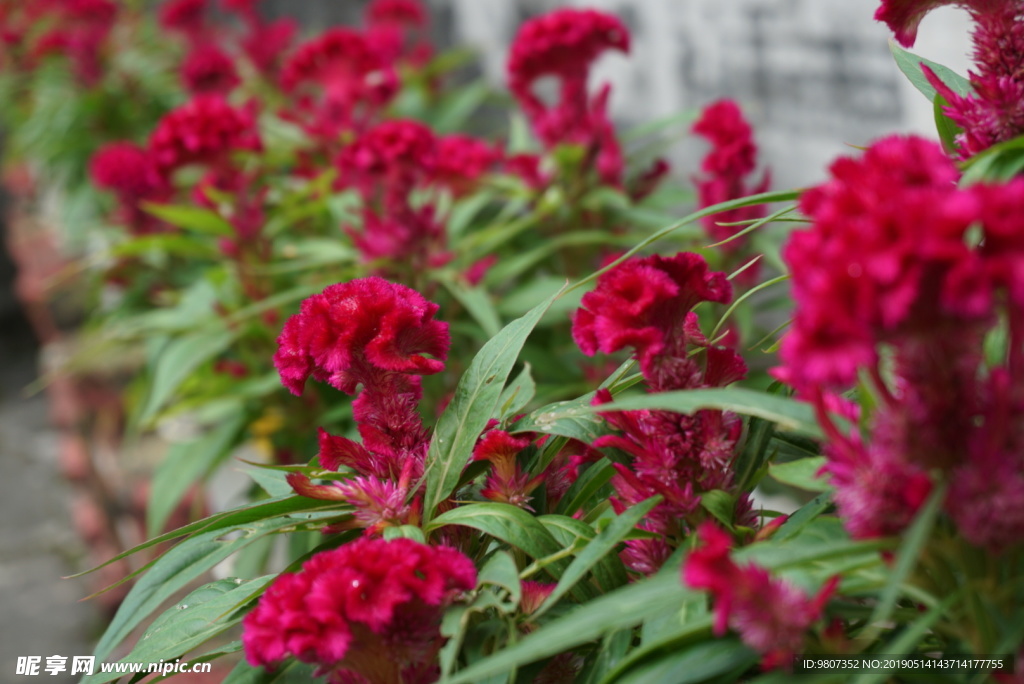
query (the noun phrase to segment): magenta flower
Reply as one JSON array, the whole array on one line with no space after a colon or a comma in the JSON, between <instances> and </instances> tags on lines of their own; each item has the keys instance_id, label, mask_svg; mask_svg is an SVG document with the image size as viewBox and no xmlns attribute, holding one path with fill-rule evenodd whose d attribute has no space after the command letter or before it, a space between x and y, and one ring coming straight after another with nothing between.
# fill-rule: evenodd
<instances>
[{"instance_id":1,"label":"magenta flower","mask_svg":"<svg viewBox=\"0 0 1024 684\"><path fill-rule=\"evenodd\" d=\"M448 324L432 319L439 307L412 289L375 277L369 277L331 286L303 302L300 313L288 319L278 340L279 348L273 359L284 384L296 395L301 394L307 378L311 376L348 394L354 394L357 384L372 385L382 378L382 373L422 375L436 373L443 369L449 346Z\"/></svg>"},{"instance_id":2,"label":"magenta flower","mask_svg":"<svg viewBox=\"0 0 1024 684\"><path fill-rule=\"evenodd\" d=\"M162 231L167 225L141 208L140 203L145 201L158 202L166 201L169 197L171 189L157 168L150 153L137 145L127 142L107 143L95 153L90 161L90 177L96 186L116 193L120 204L118 217L135 234L144 234Z\"/></svg>"},{"instance_id":3,"label":"magenta flower","mask_svg":"<svg viewBox=\"0 0 1024 684\"><path fill-rule=\"evenodd\" d=\"M762 654L762 667L769 669L787 665L793 655L800 652L806 632L822 615L823 607L838 585L838 575L828 581L814 597L807 596L804 592L785 581L771 577L767 570L755 565L739 566L730 558L731 537L713 523L707 522L697 531L703 545L690 553L682 570L683 582L692 588L708 590L713 597L715 617L714 633L722 636L728 627L738 632L745 643Z\"/></svg>"},{"instance_id":4,"label":"magenta flower","mask_svg":"<svg viewBox=\"0 0 1024 684\"><path fill-rule=\"evenodd\" d=\"M332 140L343 130L364 128L382 107L386 106L397 92L398 78L394 68L367 39L363 34L347 28L334 28L300 46L288 59L282 68L281 85L286 92L297 97L299 110L289 113L313 135Z\"/></svg>"},{"instance_id":5,"label":"magenta flower","mask_svg":"<svg viewBox=\"0 0 1024 684\"><path fill-rule=\"evenodd\" d=\"M186 58L181 68L181 77L186 88L192 95L205 94L217 94L226 95L241 82L232 59L214 44L196 46Z\"/></svg>"},{"instance_id":6,"label":"magenta flower","mask_svg":"<svg viewBox=\"0 0 1024 684\"><path fill-rule=\"evenodd\" d=\"M414 65L424 65L434 53L426 32L427 26L427 10L418 0L372 0L367 7L365 15L368 39L387 61L393 61L406 59Z\"/></svg>"},{"instance_id":7,"label":"magenta flower","mask_svg":"<svg viewBox=\"0 0 1024 684\"><path fill-rule=\"evenodd\" d=\"M908 47L913 45L920 22L927 13L940 6L954 5L970 9L972 13L985 14L992 13L1004 7L1016 4L1015 0L882 0L882 4L877 11L874 18L887 24L901 44Z\"/></svg>"},{"instance_id":8,"label":"magenta flower","mask_svg":"<svg viewBox=\"0 0 1024 684\"><path fill-rule=\"evenodd\" d=\"M233 153L244 150L258 151L263 148L252 112L232 107L218 95L201 95L167 114L160 120L150 138L149 149L162 173L166 174L187 165L196 164L215 166L228 164Z\"/></svg>"},{"instance_id":9,"label":"magenta flower","mask_svg":"<svg viewBox=\"0 0 1024 684\"><path fill-rule=\"evenodd\" d=\"M686 346L694 342L703 343L695 317L689 316L690 310L701 301L724 303L731 299L731 288L723 273L710 272L703 258L694 253L680 253L670 258L656 256L628 260L600 276L596 289L585 295L573 320L573 338L585 354L592 355L599 351L610 353L632 346L646 378L661 389L669 389L668 384L679 384L674 389L680 389L688 383L674 367L660 362L670 358L686 359Z\"/></svg>"},{"instance_id":10,"label":"magenta flower","mask_svg":"<svg viewBox=\"0 0 1024 684\"><path fill-rule=\"evenodd\" d=\"M566 143L584 145L593 157L593 162L603 182L620 185L623 168L622 154L606 111L610 91L607 85L601 88L593 99L588 98L587 80L591 64L608 49L629 52L629 34L624 24L614 16L594 10L561 9L525 22L521 27L512 45L507 67L510 89L519 102L541 140L548 147ZM561 82L558 104L548 107L534 91L536 81L547 76L554 76Z\"/></svg>"},{"instance_id":11,"label":"magenta flower","mask_svg":"<svg viewBox=\"0 0 1024 684\"><path fill-rule=\"evenodd\" d=\"M476 188L480 177L487 173L501 158L500 151L484 141L463 134L456 134L437 138L436 152L432 172L434 182L449 189L456 198L472 193Z\"/></svg>"},{"instance_id":12,"label":"magenta flower","mask_svg":"<svg viewBox=\"0 0 1024 684\"><path fill-rule=\"evenodd\" d=\"M876 341L925 325L937 315L938 298L922 296L929 288L946 288L951 268L969 255L963 236L974 217L974 200L954 192L958 172L936 144L919 138L890 137L874 143L861 159L843 158L831 165L833 180L804 194L800 208L814 221L813 229L794 232L783 252L790 267L797 312L792 329L784 340L780 355L799 383L845 386L853 382L857 369L877 364Z\"/></svg>"},{"instance_id":13,"label":"magenta flower","mask_svg":"<svg viewBox=\"0 0 1024 684\"><path fill-rule=\"evenodd\" d=\"M491 429L482 436L474 449L473 460L488 460L492 466L490 473L480 494L486 499L505 503L533 510L528 504L532 498L530 494L545 480L542 474L530 478L528 473L524 473L519 465L517 458L520 452L533 444L533 434L515 436L502 430Z\"/></svg>"},{"instance_id":14,"label":"magenta flower","mask_svg":"<svg viewBox=\"0 0 1024 684\"><path fill-rule=\"evenodd\" d=\"M389 684L432 681L437 676L436 655L444 641L440 634L440 622L445 608L462 593L476 586L476 572L471 560L452 548L426 546L404 538L389 542L364 538L314 556L296 573L283 575L273 582L243 622L243 641L247 660L254 666L274 667L290 657L318 666L317 676L327 675L332 683L367 681Z\"/></svg>"},{"instance_id":15,"label":"magenta flower","mask_svg":"<svg viewBox=\"0 0 1024 684\"><path fill-rule=\"evenodd\" d=\"M921 65L926 77L949 104L943 110L962 130L956 141L960 156L968 158L994 145L1024 134L1024 33L1021 29L1024 9L1017 0L885 0L874 17L888 24L902 44L911 45L915 40L918 23L929 10L942 5L957 5L969 10L975 23L972 39L974 46L975 69L970 73L971 93L960 95L947 86L927 67Z\"/></svg>"},{"instance_id":16,"label":"magenta flower","mask_svg":"<svg viewBox=\"0 0 1024 684\"><path fill-rule=\"evenodd\" d=\"M746 121L738 105L730 100L721 100L706 107L692 129L694 133L708 140L713 146L700 165L703 175L695 179L701 208L767 191L770 176L766 171L759 183L748 185L748 177L755 171L757 150L751 127ZM723 241L741 230L744 226L724 225L720 223L734 223L762 218L765 214L764 206L752 206L708 216L701 220L714 241ZM737 251L743 244L739 239L721 246L727 252Z\"/></svg>"},{"instance_id":17,"label":"magenta flower","mask_svg":"<svg viewBox=\"0 0 1024 684\"><path fill-rule=\"evenodd\" d=\"M192 41L200 41L208 29L206 13L208 4L207 0L169 0L160 7L159 16L160 25L165 29L181 33Z\"/></svg>"}]
</instances>

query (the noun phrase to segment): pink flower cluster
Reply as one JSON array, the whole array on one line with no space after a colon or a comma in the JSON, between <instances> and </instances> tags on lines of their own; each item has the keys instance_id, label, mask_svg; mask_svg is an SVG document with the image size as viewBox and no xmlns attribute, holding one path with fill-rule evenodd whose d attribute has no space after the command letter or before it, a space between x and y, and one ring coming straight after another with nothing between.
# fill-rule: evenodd
<instances>
[{"instance_id":1,"label":"pink flower cluster","mask_svg":"<svg viewBox=\"0 0 1024 684\"><path fill-rule=\"evenodd\" d=\"M397 93L398 77L394 67L370 41L367 36L353 29L339 27L331 29L303 44L286 60L281 73L281 87L296 99L296 109L286 113L314 136L326 140L333 140L344 130L364 128Z\"/></svg>"},{"instance_id":2,"label":"pink flower cluster","mask_svg":"<svg viewBox=\"0 0 1024 684\"><path fill-rule=\"evenodd\" d=\"M198 95L184 105L170 112L159 121L145 148L126 142L111 143L100 148L90 161L90 176L97 186L115 192L119 201L119 218L137 235L163 229L163 224L141 209L142 202L167 203L173 196L172 178L175 172L186 166L199 165L208 169L208 175L197 192L196 199L201 205L206 200L202 187L227 187L244 195L241 178L232 159L237 152L262 150L262 145L252 111L233 107L217 94ZM251 235L254 231L252 223L261 223L261 205L252 203L239 207L236 225L241 235Z\"/></svg>"},{"instance_id":3,"label":"pink flower cluster","mask_svg":"<svg viewBox=\"0 0 1024 684\"><path fill-rule=\"evenodd\" d=\"M931 10L942 5L956 5L968 9L975 22L973 34L975 70L970 75L972 91L969 95L960 95L947 86L926 65L921 67L931 83L949 104L944 111L963 130L957 139L960 155L966 159L996 144L1024 134L1024 16L1024 6L1015 0L884 0L874 17L888 24L903 45L913 45L920 20Z\"/></svg>"},{"instance_id":4,"label":"pink flower cluster","mask_svg":"<svg viewBox=\"0 0 1024 684\"><path fill-rule=\"evenodd\" d=\"M428 127L416 121L390 120L374 126L340 151L334 163L339 173L339 186L357 188L364 202L363 224L360 230L348 229L366 261L385 261L384 271L401 265L413 271L443 265L451 256L445 252L444 226L432 203L412 204L414 190L443 187L455 194L468 192L475 188L480 178L496 160L498 154L482 141L466 136L436 137Z\"/></svg>"},{"instance_id":5,"label":"pink flower cluster","mask_svg":"<svg viewBox=\"0 0 1024 684\"><path fill-rule=\"evenodd\" d=\"M105 58L109 49L108 40L119 11L118 4L110 0L41 0L31 3L7 3L0 13L0 28L4 36L4 43L16 47L8 57L20 62L19 68L32 68L39 59L51 56L67 57L77 78L90 87L96 85L103 76ZM40 35L32 30L38 26L47 26Z\"/></svg>"},{"instance_id":6,"label":"pink flower cluster","mask_svg":"<svg viewBox=\"0 0 1024 684\"><path fill-rule=\"evenodd\" d=\"M809 597L801 590L785 581L774 578L763 568L755 565L739 566L730 557L731 537L710 521L699 527L698 536L703 545L690 553L683 568L683 582L693 588L708 590L713 597L715 617L714 632L720 636L729 628L738 632L745 643L762 655L762 668L769 669L788 665L792 656L801 651L806 631L821 618L824 606L838 585L838 575L827 582L814 597Z\"/></svg>"},{"instance_id":7,"label":"pink flower cluster","mask_svg":"<svg viewBox=\"0 0 1024 684\"><path fill-rule=\"evenodd\" d=\"M96 186L116 193L119 201L119 220L139 234L158 232L163 229L160 221L142 209L141 202L164 202L170 195L170 187L166 179L157 167L148 151L132 143L116 142L101 147L90 160L90 175Z\"/></svg>"},{"instance_id":8,"label":"pink flower cluster","mask_svg":"<svg viewBox=\"0 0 1024 684\"><path fill-rule=\"evenodd\" d=\"M770 175L766 171L757 185L748 184L748 177L754 173L756 167L757 147L753 139L753 133L738 105L733 100L720 100L704 108L691 131L709 141L712 148L702 161L701 170L704 175L694 178L701 208L767 191ZM764 206L750 206L705 217L703 223L712 239L719 242L731 237L745 227L741 225L724 225L759 219L765 215ZM733 240L721 246L727 254L741 249L743 241ZM755 275L752 268L744 272L749 278Z\"/></svg>"},{"instance_id":9,"label":"pink flower cluster","mask_svg":"<svg viewBox=\"0 0 1024 684\"><path fill-rule=\"evenodd\" d=\"M163 117L151 135L149 143L149 151L158 167L163 173L168 174L186 165L197 164L212 166L224 166L228 164L233 153L244 150L261 151L262 145L255 123L253 112L233 107L218 95L200 95Z\"/></svg>"},{"instance_id":10,"label":"pink flower cluster","mask_svg":"<svg viewBox=\"0 0 1024 684\"><path fill-rule=\"evenodd\" d=\"M435 658L444 641L440 634L440 622L445 608L462 593L476 587L476 570L471 560L452 548L426 546L407 539L385 540L364 538L313 556L299 572L278 576L243 622L243 642L248 663L273 669L289 656L317 666L316 676L327 676L333 684L374 683L378 684L423 683L435 681L439 673Z\"/></svg>"},{"instance_id":11,"label":"pink flower cluster","mask_svg":"<svg viewBox=\"0 0 1024 684\"><path fill-rule=\"evenodd\" d=\"M418 518L418 507L406 505L413 495L409 488L422 474L430 437L416 409L422 394L419 376L442 371L449 346L448 325L433 318L438 308L415 291L374 276L334 285L302 302L301 312L288 319L280 336L274 361L284 383L294 394L301 394L310 376L351 395L362 385L362 392L352 405L362 444L321 430L319 459L323 469L351 468L359 477L340 484L315 486L304 476L294 473L288 480L299 493L314 498L350 501L359 511L355 522L375 532L391 524L406 524Z\"/></svg>"},{"instance_id":12,"label":"pink flower cluster","mask_svg":"<svg viewBox=\"0 0 1024 684\"><path fill-rule=\"evenodd\" d=\"M712 345L701 332L693 306L702 301L728 303L732 293L724 274L710 272L702 257L689 252L669 258L658 256L628 260L602 275L595 290L585 295L573 321L573 336L584 353L611 352L632 347L651 392L725 386L744 377L747 367L733 350ZM602 413L607 422L623 434L600 437L593 446L619 449L633 457L628 467L619 463L613 483L617 496L611 503L620 511L658 494L664 498L643 523L643 528L660 534L660 539L629 540L623 558L629 568L645 574L655 573L699 518L700 493L717 489L728 491L733 487L732 465L742 428L739 418L729 412L706 410L689 415L647 410ZM753 523L748 499L739 496L735 513L737 524ZM597 404L611 402L612 396L604 389L595 398Z\"/></svg>"},{"instance_id":13,"label":"pink flower cluster","mask_svg":"<svg viewBox=\"0 0 1024 684\"><path fill-rule=\"evenodd\" d=\"M607 50L629 51L630 36L625 26L617 17L595 10L566 8L529 20L522 25L513 43L507 66L510 89L524 110L538 136L548 148L563 144L582 145L587 151L587 166L593 165L602 181L614 185L621 185L623 172L623 156L607 111L610 86L604 85L592 99L588 94L587 81L592 63ZM559 100L554 106L547 106L535 91L538 80L548 76L557 78L560 84Z\"/></svg>"},{"instance_id":14,"label":"pink flower cluster","mask_svg":"<svg viewBox=\"0 0 1024 684\"><path fill-rule=\"evenodd\" d=\"M814 402L829 437L827 470L832 474L841 515L854 536L867 537L901 532L928 496L934 473L952 483L945 506L968 540L995 550L1017 541L1024 532L1024 435L1020 428L1024 407L1024 368L1020 340L1024 299L1024 181L957 188L958 171L936 144L921 139L892 137L874 143L861 158L841 158L832 167L832 180L804 194L800 206L814 226L793 234L783 254L791 269L796 310L792 329L783 342L779 375ZM841 426L865 420L838 394L861 378L868 379L881 404L867 422L867 434ZM1011 341L996 364L987 363L982 354L985 333L1003 317ZM994 493L986 501L981 491Z\"/></svg>"}]
</instances>

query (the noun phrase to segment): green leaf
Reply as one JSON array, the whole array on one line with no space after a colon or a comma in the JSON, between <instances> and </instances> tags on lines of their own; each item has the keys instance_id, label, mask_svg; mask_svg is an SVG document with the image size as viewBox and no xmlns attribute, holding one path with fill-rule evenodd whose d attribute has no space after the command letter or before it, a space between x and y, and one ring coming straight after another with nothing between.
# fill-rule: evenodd
<instances>
[{"instance_id":1,"label":"green leaf","mask_svg":"<svg viewBox=\"0 0 1024 684\"><path fill-rule=\"evenodd\" d=\"M446 288L452 295L469 313L472 317L481 327L486 335L490 338L498 334L501 328L501 321L486 291L479 287L469 286L452 278L443 278L442 282Z\"/></svg>"},{"instance_id":2,"label":"green leaf","mask_svg":"<svg viewBox=\"0 0 1024 684\"><path fill-rule=\"evenodd\" d=\"M103 563L90 569L70 576L75 577L84 576L110 564L156 545L188 535L217 530L224 530L287 514L320 510L330 507L337 508L335 504L327 504L291 494L287 496L254 504L250 503L236 508L192 523L150 539L115 556ZM129 578L139 573L129 574Z\"/></svg>"},{"instance_id":3,"label":"green leaf","mask_svg":"<svg viewBox=\"0 0 1024 684\"><path fill-rule=\"evenodd\" d=\"M962 96L967 96L973 93L973 88L968 80L945 66L918 56L905 50L890 39L890 49L898 66L915 88L925 95L929 102L934 102L938 93L928 81L921 69L922 63L930 68L942 82L953 91Z\"/></svg>"},{"instance_id":4,"label":"green leaf","mask_svg":"<svg viewBox=\"0 0 1024 684\"><path fill-rule=\"evenodd\" d=\"M515 561L509 553L504 551L497 551L481 569L477 579L480 586L487 584L503 588L509 592L510 598L517 606L521 598L521 583L518 570Z\"/></svg>"},{"instance_id":5,"label":"green leaf","mask_svg":"<svg viewBox=\"0 0 1024 684\"><path fill-rule=\"evenodd\" d=\"M578 399L554 403L537 410L514 424L511 428L511 432L540 432L575 439L585 443L592 443L598 437L609 432L605 422L591 409L590 404L596 394L591 392Z\"/></svg>"},{"instance_id":6,"label":"green leaf","mask_svg":"<svg viewBox=\"0 0 1024 684\"><path fill-rule=\"evenodd\" d=\"M425 537L420 528L410 525L401 525L403 526L389 527L385 528L382 535L385 540L390 540L398 538L408 538L423 544L427 543Z\"/></svg>"},{"instance_id":7,"label":"green leaf","mask_svg":"<svg viewBox=\"0 0 1024 684\"><path fill-rule=\"evenodd\" d=\"M559 293L556 293L523 316L511 322L480 349L459 381L452 401L439 419L427 454L425 470L426 486L424 505L424 520L429 521L438 504L449 496L457 485L463 469L471 457L473 448L480 434L497 410L503 387L528 336Z\"/></svg>"},{"instance_id":8,"label":"green leaf","mask_svg":"<svg viewBox=\"0 0 1024 684\"><path fill-rule=\"evenodd\" d=\"M612 403L593 406L579 399L533 417L533 422L539 431L550 432L545 425L554 425L567 419L589 416L599 412L651 409L690 413L703 409L716 409L763 418L772 421L784 429L820 439L823 435L815 420L813 408L805 403L789 398L749 389L732 387L664 392L617 399Z\"/></svg>"},{"instance_id":9,"label":"green leaf","mask_svg":"<svg viewBox=\"0 0 1024 684\"><path fill-rule=\"evenodd\" d=\"M957 137L964 131L956 123L945 114L944 109L949 104L942 95L937 94L934 101L934 116L937 132L944 149L947 153L952 154L958 150Z\"/></svg>"},{"instance_id":10,"label":"green leaf","mask_svg":"<svg viewBox=\"0 0 1024 684\"><path fill-rule=\"evenodd\" d=\"M800 489L813 492L829 492L835 489L829 482L827 478L818 474L827 461L825 456L818 457L806 458L779 464L769 465L768 470L770 476L779 482Z\"/></svg>"},{"instance_id":11,"label":"green leaf","mask_svg":"<svg viewBox=\"0 0 1024 684\"><path fill-rule=\"evenodd\" d=\"M916 654L922 639L956 602L960 600L966 588L962 587L945 598L942 602L930 609L920 617L904 627L897 636L879 651L887 656L895 656ZM855 684L881 684L889 679L895 670L890 669L863 674L854 680Z\"/></svg>"},{"instance_id":12,"label":"green leaf","mask_svg":"<svg viewBox=\"0 0 1024 684\"><path fill-rule=\"evenodd\" d=\"M216 529L197 534L175 546L151 564L148 571L132 588L123 601L96 648L95 654L98 660L104 660L143 620L176 592L220 562L253 541L269 534L287 529L311 520L335 514L332 512L316 515L308 513L305 520L288 516L259 521L246 526L232 529L240 534L227 536L228 530Z\"/></svg>"},{"instance_id":13,"label":"green leaf","mask_svg":"<svg viewBox=\"0 0 1024 684\"><path fill-rule=\"evenodd\" d=\"M536 385L532 377L530 363L524 363L523 369L517 377L506 385L499 399L500 420L504 421L512 418L524 409L534 397L536 392Z\"/></svg>"},{"instance_id":14,"label":"green leaf","mask_svg":"<svg viewBox=\"0 0 1024 684\"><path fill-rule=\"evenodd\" d=\"M788 517L787 519L771 538L776 541L782 541L798 535L808 525L833 505L831 493L826 493L818 496Z\"/></svg>"},{"instance_id":15,"label":"green leaf","mask_svg":"<svg viewBox=\"0 0 1024 684\"><path fill-rule=\"evenodd\" d=\"M567 494L559 503L557 513L571 516L581 509L586 507L590 498L595 494L612 479L616 472L610 460L602 458L587 469L572 486Z\"/></svg>"},{"instance_id":16,"label":"green leaf","mask_svg":"<svg viewBox=\"0 0 1024 684\"><path fill-rule=\"evenodd\" d=\"M700 495L700 505L727 528L731 530L734 525L734 517L736 501L734 496L722 490L711 490Z\"/></svg>"},{"instance_id":17,"label":"green leaf","mask_svg":"<svg viewBox=\"0 0 1024 684\"><path fill-rule=\"evenodd\" d=\"M120 661L126 663L153 663L161 661L172 661L240 622L244 614L236 611L238 607L245 604L254 595L262 591L276 576L266 576L253 580L246 580L230 578L215 581L192 592L157 618L146 630L130 654ZM87 684L103 684L119 677L122 673L101 674L86 679Z\"/></svg>"},{"instance_id":18,"label":"green leaf","mask_svg":"<svg viewBox=\"0 0 1024 684\"><path fill-rule=\"evenodd\" d=\"M194 441L173 444L164 457L153 476L147 510L147 537L153 537L160 533L168 519L187 491L196 481L210 473L213 468L237 443L245 418L242 414L238 414Z\"/></svg>"},{"instance_id":19,"label":"green leaf","mask_svg":"<svg viewBox=\"0 0 1024 684\"><path fill-rule=\"evenodd\" d=\"M729 673L740 674L758 662L759 655L741 642L737 637L728 636L700 643L688 648L668 653L662 657L632 668L620 676L604 680L608 684L694 684L701 682L713 681Z\"/></svg>"},{"instance_id":20,"label":"green leaf","mask_svg":"<svg viewBox=\"0 0 1024 684\"><path fill-rule=\"evenodd\" d=\"M542 558L560 551L561 547L548 530L534 517L518 507L503 503L490 502L468 504L448 511L434 518L426 527L428 533L446 525L459 525L469 527L485 533L521 549L534 558Z\"/></svg>"},{"instance_id":21,"label":"green leaf","mask_svg":"<svg viewBox=\"0 0 1024 684\"><path fill-rule=\"evenodd\" d=\"M447 684L472 684L530 662L534 662L563 652L600 638L608 632L635 627L646 618L673 606L681 606L692 594L681 586L677 568L647 579L641 580L581 605L565 615L524 636L521 640L466 668L443 681Z\"/></svg>"},{"instance_id":22,"label":"green leaf","mask_svg":"<svg viewBox=\"0 0 1024 684\"><path fill-rule=\"evenodd\" d=\"M191 206L154 204L149 202L143 202L142 207L149 213L175 226L200 233L218 236L232 236L235 232L234 227L213 210Z\"/></svg>"},{"instance_id":23,"label":"green leaf","mask_svg":"<svg viewBox=\"0 0 1024 684\"><path fill-rule=\"evenodd\" d=\"M480 80L461 87L445 100L433 122L435 130L439 133L451 133L463 130L467 120L476 110L480 108L490 95L491 91L489 84L485 80Z\"/></svg>"},{"instance_id":24,"label":"green leaf","mask_svg":"<svg viewBox=\"0 0 1024 684\"><path fill-rule=\"evenodd\" d=\"M875 633L889 620L899 598L901 588L912 572L928 539L940 511L947 488L943 485L935 488L907 531L896 555L896 561L885 586L865 631L869 634Z\"/></svg>"},{"instance_id":25,"label":"green leaf","mask_svg":"<svg viewBox=\"0 0 1024 684\"><path fill-rule=\"evenodd\" d=\"M566 293L573 292L609 271L650 245L677 230L692 223L696 222L705 217L740 208L778 202L795 201L800 195L802 190L788 190L784 191L762 193L748 196L740 199L724 202L704 208L656 231L603 267L578 281L569 287Z\"/></svg>"},{"instance_id":26,"label":"green leaf","mask_svg":"<svg viewBox=\"0 0 1024 684\"><path fill-rule=\"evenodd\" d=\"M593 538L584 549L579 552L564 572L554 590L530 618L536 620L562 599L589 571L618 545L660 501L660 497L653 497L630 508L617 517L602 531Z\"/></svg>"},{"instance_id":27,"label":"green leaf","mask_svg":"<svg viewBox=\"0 0 1024 684\"><path fill-rule=\"evenodd\" d=\"M147 424L165 405L173 396L182 383L202 364L227 348L237 336L237 331L225 329L218 326L216 329L203 331L187 335L174 339L161 350L156 359L149 388L149 392L138 420L142 424Z\"/></svg>"},{"instance_id":28,"label":"green leaf","mask_svg":"<svg viewBox=\"0 0 1024 684\"><path fill-rule=\"evenodd\" d=\"M214 245L208 242L191 235L179 233L164 233L140 236L112 246L110 251L113 256L121 257L142 256L154 253L174 254L179 256L202 259L217 258L220 254Z\"/></svg>"}]
</instances>

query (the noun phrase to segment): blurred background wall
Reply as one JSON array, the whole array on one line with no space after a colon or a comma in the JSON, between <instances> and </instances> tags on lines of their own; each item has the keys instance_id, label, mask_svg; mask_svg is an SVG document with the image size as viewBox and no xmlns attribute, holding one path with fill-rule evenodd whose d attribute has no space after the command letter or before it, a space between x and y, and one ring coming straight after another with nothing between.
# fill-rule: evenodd
<instances>
[{"instance_id":1,"label":"blurred background wall","mask_svg":"<svg viewBox=\"0 0 1024 684\"><path fill-rule=\"evenodd\" d=\"M528 18L560 6L594 6L619 15L632 30L632 54L604 56L593 78L614 83L611 106L616 122L628 126L668 116L727 96L738 100L747 112L762 149L762 163L771 166L776 189L817 183L831 159L888 132L931 132L931 107L896 69L888 48L888 28L871 20L880 0L550 0L429 0L436 41L443 47L466 46L478 51L480 70L496 88L503 88L506 51L519 25ZM925 18L914 51L964 73L968 66L968 19L963 11L944 7ZM336 23L358 24L367 0L264 0L261 6L269 15L298 17L308 31L317 31ZM693 169L702 149L693 141L684 141L669 154L677 173L686 178ZM10 269L0 254L0 320L11 313Z\"/></svg>"}]
</instances>

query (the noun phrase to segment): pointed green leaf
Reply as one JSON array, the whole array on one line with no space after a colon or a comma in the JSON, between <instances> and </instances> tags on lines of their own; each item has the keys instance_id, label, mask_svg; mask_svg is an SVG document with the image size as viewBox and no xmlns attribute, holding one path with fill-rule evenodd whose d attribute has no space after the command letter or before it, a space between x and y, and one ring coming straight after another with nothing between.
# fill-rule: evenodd
<instances>
[{"instance_id":1,"label":"pointed green leaf","mask_svg":"<svg viewBox=\"0 0 1024 684\"><path fill-rule=\"evenodd\" d=\"M140 424L146 424L158 413L173 396L182 383L203 363L212 358L228 347L237 336L238 332L222 328L217 328L183 336L173 340L162 349L156 358L149 387L149 392L139 418Z\"/></svg>"},{"instance_id":2,"label":"pointed green leaf","mask_svg":"<svg viewBox=\"0 0 1024 684\"><path fill-rule=\"evenodd\" d=\"M217 236L230 236L234 234L235 230L232 225L212 210L192 206L172 205L165 205L143 202L142 206L149 213L175 226L197 232Z\"/></svg>"},{"instance_id":3,"label":"pointed green leaf","mask_svg":"<svg viewBox=\"0 0 1024 684\"><path fill-rule=\"evenodd\" d=\"M463 469L469 461L476 441L488 422L496 412L503 388L510 373L527 338L540 319L560 293L556 293L521 317L511 322L483 346L459 381L453 399L438 421L429 449L425 465L426 490L424 501L424 520L430 520L438 504L449 496L457 485Z\"/></svg>"},{"instance_id":4,"label":"pointed green leaf","mask_svg":"<svg viewBox=\"0 0 1024 684\"><path fill-rule=\"evenodd\" d=\"M715 409L731 411L738 414L755 416L774 422L784 429L817 438L823 437L821 431L815 420L813 408L808 404L789 398L749 389L732 387L724 388L686 390L648 394L617 399L612 403L595 406L580 400L565 403L549 411L545 409L533 418L532 422L537 430L551 432L545 425L556 425L568 419L577 419L600 412L649 409L690 413L703 409Z\"/></svg>"},{"instance_id":5,"label":"pointed green leaf","mask_svg":"<svg viewBox=\"0 0 1024 684\"><path fill-rule=\"evenodd\" d=\"M818 457L806 458L779 464L773 464L769 466L768 473L774 479L784 484L811 492L829 492L835 489L830 485L827 477L818 474L828 459L822 456Z\"/></svg>"},{"instance_id":6,"label":"pointed green leaf","mask_svg":"<svg viewBox=\"0 0 1024 684\"><path fill-rule=\"evenodd\" d=\"M614 520L579 552L562 575L554 590L532 616L534 621L545 613L566 595L594 566L608 555L637 525L660 500L660 497L654 497L638 504L625 511Z\"/></svg>"},{"instance_id":7,"label":"pointed green leaf","mask_svg":"<svg viewBox=\"0 0 1024 684\"><path fill-rule=\"evenodd\" d=\"M153 537L160 533L171 514L178 505L189 488L201 478L205 477L218 462L235 446L243 424L244 416L237 415L197 439L189 442L173 444L164 457L153 476L147 510L147 537Z\"/></svg>"},{"instance_id":8,"label":"pointed green leaf","mask_svg":"<svg viewBox=\"0 0 1024 684\"><path fill-rule=\"evenodd\" d=\"M241 621L243 614L237 614L235 609L263 590L276 576L268 576L253 580L245 580L229 578L215 581L192 592L157 618L146 630L133 650L119 662L148 664L163 661L173 661ZM103 684L119 677L121 673L101 673L85 680L90 684Z\"/></svg>"},{"instance_id":9,"label":"pointed green leaf","mask_svg":"<svg viewBox=\"0 0 1024 684\"><path fill-rule=\"evenodd\" d=\"M921 69L921 63L927 66L952 90L963 97L973 93L973 88L968 80L945 66L918 56L905 50L890 40L890 48L897 65L915 88L925 95L929 102L934 102L937 94L935 89L928 81Z\"/></svg>"},{"instance_id":10,"label":"pointed green leaf","mask_svg":"<svg viewBox=\"0 0 1024 684\"><path fill-rule=\"evenodd\" d=\"M561 547L552 535L536 518L520 508L508 504L492 502L470 504L450 510L434 518L426 528L428 532L435 530L445 525L459 525L473 528L521 549L534 558L542 558L560 551Z\"/></svg>"}]
</instances>

